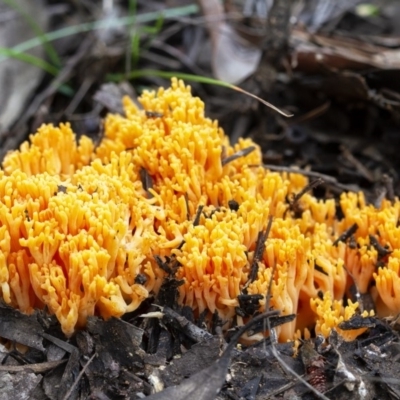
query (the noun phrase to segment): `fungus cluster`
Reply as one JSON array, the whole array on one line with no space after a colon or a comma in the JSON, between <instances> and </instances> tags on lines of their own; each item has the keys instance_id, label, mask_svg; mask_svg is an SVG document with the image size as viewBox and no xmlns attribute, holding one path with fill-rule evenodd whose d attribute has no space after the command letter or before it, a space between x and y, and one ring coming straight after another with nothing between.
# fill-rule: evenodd
<instances>
[{"instance_id":1,"label":"fungus cluster","mask_svg":"<svg viewBox=\"0 0 400 400\"><path fill-rule=\"evenodd\" d=\"M184 282L179 288L179 304L191 306L196 314L207 310L227 321L236 315L241 294L261 295L257 309L263 310L269 281L273 280L271 306L286 315L294 313L298 318L278 328L280 340L293 339L297 330L314 329L324 335L357 312L357 303L341 303L353 281L361 293L369 292L374 296L378 314L386 315L400 312L400 230L398 226L400 202L383 200L379 209L367 205L362 194L346 193L340 197L341 218L337 217L335 200L319 200L307 193L301 197L301 214L289 211L287 199L301 191L309 183L303 175L271 172L263 168L260 148L247 138L232 146L217 123L205 117L203 101L191 95L190 87L173 78L171 88L145 93L139 99L143 109L139 109L129 98L123 99L125 115L107 115L104 126L104 137L97 147L89 137L83 136L77 141L69 125L44 125L18 150L7 154L0 175L0 293L5 302L26 312L45 306L56 315L66 336L83 326L89 315L118 316L134 310L148 297L158 292L167 272L160 265L160 260L176 260L175 278ZM255 254L259 233L265 231L270 216L274 217L272 227L259 258ZM337 239L353 227L351 238L353 245ZM254 265L256 274L250 280Z\"/></svg>"}]
</instances>

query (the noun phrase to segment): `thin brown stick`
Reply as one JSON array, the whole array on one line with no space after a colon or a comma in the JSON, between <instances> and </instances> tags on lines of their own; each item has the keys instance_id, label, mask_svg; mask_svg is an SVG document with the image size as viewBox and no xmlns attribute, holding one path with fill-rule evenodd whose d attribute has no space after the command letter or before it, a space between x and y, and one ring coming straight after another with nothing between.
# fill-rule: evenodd
<instances>
[{"instance_id":1,"label":"thin brown stick","mask_svg":"<svg viewBox=\"0 0 400 400\"><path fill-rule=\"evenodd\" d=\"M271 342L270 340L271 345L271 349L273 354L281 366L283 370L294 377L303 384L310 390L319 398L323 400L329 400L325 395L321 393L308 383L302 376L298 375L295 371L290 368L280 356L275 346L276 338L275 328L271 328L270 318L265 318L266 327L270 334ZM270 306L271 293L272 289L273 278L276 270L276 264L272 268L271 278L268 286L268 290L266 296L266 312Z\"/></svg>"},{"instance_id":2,"label":"thin brown stick","mask_svg":"<svg viewBox=\"0 0 400 400\"><path fill-rule=\"evenodd\" d=\"M263 99L257 96L252 93L245 90L239 87L232 85L232 89L233 89L241 93L248 95L248 96L253 98L260 102L264 105L268 107L282 115L289 118L293 116L294 115L281 110L277 107Z\"/></svg>"},{"instance_id":3,"label":"thin brown stick","mask_svg":"<svg viewBox=\"0 0 400 400\"><path fill-rule=\"evenodd\" d=\"M289 121L288 125L298 124L298 123L312 120L320 116L326 112L329 108L332 102L328 101L317 107L309 111L304 114Z\"/></svg>"},{"instance_id":4,"label":"thin brown stick","mask_svg":"<svg viewBox=\"0 0 400 400\"><path fill-rule=\"evenodd\" d=\"M256 150L256 146L249 146L249 147L242 149L232 155L222 159L222 166L224 166L229 163L241 157L245 157L246 156L255 150Z\"/></svg>"},{"instance_id":5,"label":"thin brown stick","mask_svg":"<svg viewBox=\"0 0 400 400\"><path fill-rule=\"evenodd\" d=\"M63 400L68 400L72 393L75 388L79 382L86 370L97 354L98 353L94 353L92 356L86 363L79 374L74 382L68 391L63 398Z\"/></svg>"},{"instance_id":6,"label":"thin brown stick","mask_svg":"<svg viewBox=\"0 0 400 400\"><path fill-rule=\"evenodd\" d=\"M66 363L67 360L59 360L55 361L50 361L41 363L29 364L19 366L11 365L0 365L0 372L14 372L16 373L26 371L32 371L36 373L43 373L56 367L62 364Z\"/></svg>"},{"instance_id":7,"label":"thin brown stick","mask_svg":"<svg viewBox=\"0 0 400 400\"><path fill-rule=\"evenodd\" d=\"M361 175L368 180L368 181L373 182L375 181L374 177L371 171L370 171L352 154L348 148L342 145L341 148L342 153L343 157L345 157L348 162L352 164Z\"/></svg>"},{"instance_id":8,"label":"thin brown stick","mask_svg":"<svg viewBox=\"0 0 400 400\"><path fill-rule=\"evenodd\" d=\"M324 174L313 171L309 171L292 167L279 166L275 165L267 164L262 164L263 168L273 171L291 173L298 174L309 177L320 178L324 180L325 184L330 184L336 187L342 191L356 192L359 190L352 186L339 183L336 178L329 175ZM257 167L260 165L248 165L251 167Z\"/></svg>"},{"instance_id":9,"label":"thin brown stick","mask_svg":"<svg viewBox=\"0 0 400 400\"><path fill-rule=\"evenodd\" d=\"M311 391L320 399L325 400L331 400L322 393L317 390L311 385L301 376L288 366L285 362L280 356L275 346L276 338L275 328L270 328L270 321L267 317L266 321L268 329L270 333L271 341L271 349L273 354L281 366L284 371L293 376L300 382L304 385Z\"/></svg>"}]
</instances>

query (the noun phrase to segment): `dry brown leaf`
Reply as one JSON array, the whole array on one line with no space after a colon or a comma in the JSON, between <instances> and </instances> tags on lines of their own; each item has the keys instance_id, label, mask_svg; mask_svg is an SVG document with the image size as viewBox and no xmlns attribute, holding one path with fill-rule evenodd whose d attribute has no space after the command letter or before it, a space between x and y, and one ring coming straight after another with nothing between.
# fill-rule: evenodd
<instances>
[{"instance_id":1,"label":"dry brown leaf","mask_svg":"<svg viewBox=\"0 0 400 400\"><path fill-rule=\"evenodd\" d=\"M212 59L212 68L214 77L229 83L238 84L252 74L256 69L261 57L261 50L240 36L225 20L225 15L219 0L199 0L200 6L207 22L206 25L211 37L213 50Z\"/></svg>"}]
</instances>

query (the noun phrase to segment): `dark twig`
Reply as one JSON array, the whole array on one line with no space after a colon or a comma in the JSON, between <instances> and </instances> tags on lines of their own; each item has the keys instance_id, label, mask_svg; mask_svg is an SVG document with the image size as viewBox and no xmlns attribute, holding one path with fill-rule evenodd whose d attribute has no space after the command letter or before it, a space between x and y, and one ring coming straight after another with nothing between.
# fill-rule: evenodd
<instances>
[{"instance_id":1,"label":"dark twig","mask_svg":"<svg viewBox=\"0 0 400 400\"><path fill-rule=\"evenodd\" d=\"M321 393L310 384L302 377L289 367L281 357L276 347L276 342L277 340L276 335L275 328L271 328L269 318L267 318L266 321L267 327L270 333L271 339L271 349L273 354L283 369L285 371L289 374L295 377L300 382L304 385L311 391L320 399L327 400L330 399Z\"/></svg>"},{"instance_id":2,"label":"dark twig","mask_svg":"<svg viewBox=\"0 0 400 400\"><path fill-rule=\"evenodd\" d=\"M50 342L54 344L65 351L71 354L79 349L76 347L65 341L46 333L42 333L41 336Z\"/></svg>"},{"instance_id":3,"label":"dark twig","mask_svg":"<svg viewBox=\"0 0 400 400\"><path fill-rule=\"evenodd\" d=\"M304 114L299 116L292 119L288 123L288 125L293 125L301 123L312 120L320 116L326 112L330 107L331 103L330 101L326 101L326 102L319 106L309 111Z\"/></svg>"},{"instance_id":4,"label":"dark twig","mask_svg":"<svg viewBox=\"0 0 400 400\"><path fill-rule=\"evenodd\" d=\"M290 368L280 356L276 346L277 339L276 336L275 328L272 328L270 318L267 318L264 320L266 325L265 330L269 330L271 341L271 349L273 354L285 372L293 376L302 383L310 390L319 398L325 400L330 400L308 383L305 379ZM266 301L265 310L268 310L270 307L270 300L272 296L272 285L274 276L276 269L276 263L273 267L271 274L271 278L268 286L268 290L266 296ZM265 353L267 351L265 347Z\"/></svg>"},{"instance_id":5,"label":"dark twig","mask_svg":"<svg viewBox=\"0 0 400 400\"><path fill-rule=\"evenodd\" d=\"M393 178L390 176L386 174L383 174L382 177L382 181L385 186L386 190L386 196L389 201L393 201L395 198L393 184Z\"/></svg>"},{"instance_id":6,"label":"dark twig","mask_svg":"<svg viewBox=\"0 0 400 400\"><path fill-rule=\"evenodd\" d=\"M208 367L193 375L189 378L185 380L178 386L170 386L162 391L146 397L150 400L168 400L172 398L176 400L197 399L202 399L207 400L214 399L224 383L230 361L231 361L232 351L243 334L255 324L266 318L279 315L279 310L271 310L263 313L255 317L237 331L232 338L222 355L213 363Z\"/></svg>"},{"instance_id":7,"label":"dark twig","mask_svg":"<svg viewBox=\"0 0 400 400\"><path fill-rule=\"evenodd\" d=\"M243 149L237 152L232 155L227 157L222 160L222 166L224 166L229 163L241 157L244 157L248 155L256 149L256 146L250 146L248 147Z\"/></svg>"},{"instance_id":8,"label":"dark twig","mask_svg":"<svg viewBox=\"0 0 400 400\"><path fill-rule=\"evenodd\" d=\"M317 179L311 182L303 188L300 192L295 195L293 200L294 202L298 202L303 195L311 190L316 187L320 185L324 182L322 178L317 178Z\"/></svg>"},{"instance_id":9,"label":"dark twig","mask_svg":"<svg viewBox=\"0 0 400 400\"><path fill-rule=\"evenodd\" d=\"M277 396L287 391L293 387L298 384L297 380L294 380L289 382L285 385L280 387L276 390L265 395L260 397L257 396L257 399L262 400L275 399L276 397ZM305 375L301 376L304 377L304 376Z\"/></svg>"},{"instance_id":10,"label":"dark twig","mask_svg":"<svg viewBox=\"0 0 400 400\"><path fill-rule=\"evenodd\" d=\"M385 257L392 253L393 252L389 249L381 245L376 237L372 235L369 235L370 243L375 249L377 251L378 255L378 260L380 261Z\"/></svg>"},{"instance_id":11,"label":"dark twig","mask_svg":"<svg viewBox=\"0 0 400 400\"><path fill-rule=\"evenodd\" d=\"M371 171L368 170L345 146L341 146L341 149L343 157L356 168L359 173L370 182L374 182L374 177Z\"/></svg>"},{"instance_id":12,"label":"dark twig","mask_svg":"<svg viewBox=\"0 0 400 400\"><path fill-rule=\"evenodd\" d=\"M98 353L94 353L92 356L86 363L77 377L73 384L63 398L63 400L68 400L72 393L82 377L86 370L97 354Z\"/></svg>"},{"instance_id":13,"label":"dark twig","mask_svg":"<svg viewBox=\"0 0 400 400\"><path fill-rule=\"evenodd\" d=\"M325 368L325 361L322 355L319 354L314 348L314 344L310 341L306 341L301 348L300 352L302 361L304 366L306 370L307 378L310 384L316 389L320 392L325 392L326 388L327 378Z\"/></svg>"},{"instance_id":14,"label":"dark twig","mask_svg":"<svg viewBox=\"0 0 400 400\"><path fill-rule=\"evenodd\" d=\"M153 255L154 259L159 267L165 272L169 275L171 275L173 271L172 270L168 264L168 262L164 262L160 256L158 255Z\"/></svg>"},{"instance_id":15,"label":"dark twig","mask_svg":"<svg viewBox=\"0 0 400 400\"><path fill-rule=\"evenodd\" d=\"M291 322L296 318L296 314L288 314L290 315L286 315L271 317L270 324L271 328L274 328L281 325ZM258 322L260 323L254 325L253 327L248 330L248 336L251 336L261 332L266 331L265 323L262 321Z\"/></svg>"},{"instance_id":16,"label":"dark twig","mask_svg":"<svg viewBox=\"0 0 400 400\"><path fill-rule=\"evenodd\" d=\"M273 217L270 215L267 227L264 231L259 232L256 244L256 248L254 252L254 256L252 261L250 273L248 283L246 286L257 278L258 270L258 263L261 259L265 249L265 243L269 235L271 229Z\"/></svg>"},{"instance_id":17,"label":"dark twig","mask_svg":"<svg viewBox=\"0 0 400 400\"><path fill-rule=\"evenodd\" d=\"M301 216L301 215L303 211L301 206L299 203L299 201L303 195L324 182L321 178L317 178L317 179L311 182L304 187L300 192L295 195L290 199L287 199L289 206L286 210L284 214L284 218L286 215L287 211L292 211L294 214L296 218Z\"/></svg>"},{"instance_id":18,"label":"dark twig","mask_svg":"<svg viewBox=\"0 0 400 400\"><path fill-rule=\"evenodd\" d=\"M164 115L161 113L153 111L150 111L146 110L145 113L146 117L151 118L162 118Z\"/></svg>"},{"instance_id":19,"label":"dark twig","mask_svg":"<svg viewBox=\"0 0 400 400\"><path fill-rule=\"evenodd\" d=\"M164 307L162 310L162 320L164 324L169 325L181 330L184 334L195 342L198 343L204 340L212 339L213 335L205 330L199 327L190 321L185 317L181 315L169 307Z\"/></svg>"},{"instance_id":20,"label":"dark twig","mask_svg":"<svg viewBox=\"0 0 400 400\"><path fill-rule=\"evenodd\" d=\"M140 170L140 176L143 188L146 192L149 198L153 198L153 194L148 190L153 188L153 183L152 179L150 175L146 169L142 167Z\"/></svg>"},{"instance_id":21,"label":"dark twig","mask_svg":"<svg viewBox=\"0 0 400 400\"><path fill-rule=\"evenodd\" d=\"M190 216L189 201L188 195L186 192L184 196L186 208L186 216L187 220L190 220Z\"/></svg>"},{"instance_id":22,"label":"dark twig","mask_svg":"<svg viewBox=\"0 0 400 400\"><path fill-rule=\"evenodd\" d=\"M358 227L358 226L355 222L353 225L344 232L334 241L333 246L337 246L339 242L345 242L357 231Z\"/></svg>"},{"instance_id":23,"label":"dark twig","mask_svg":"<svg viewBox=\"0 0 400 400\"><path fill-rule=\"evenodd\" d=\"M195 226L199 225L201 214L204 207L204 205L199 205L197 210L195 218L193 224L193 226Z\"/></svg>"},{"instance_id":24,"label":"dark twig","mask_svg":"<svg viewBox=\"0 0 400 400\"><path fill-rule=\"evenodd\" d=\"M313 171L309 171L292 167L279 166L270 164L263 164L262 166L266 169L268 169L272 171L283 172L298 174L309 177L314 178L321 178L326 184L330 184L335 187L342 191L356 192L359 190L349 185L345 185L338 182L337 179L331 176ZM257 167L260 165L249 165L252 166Z\"/></svg>"},{"instance_id":25,"label":"dark twig","mask_svg":"<svg viewBox=\"0 0 400 400\"><path fill-rule=\"evenodd\" d=\"M36 373L43 373L47 371L55 368L58 366L67 362L67 360L59 360L55 361L51 361L40 363L20 365L16 366L14 365L0 365L0 371L7 372L14 372L16 373L26 371L32 371Z\"/></svg>"}]
</instances>

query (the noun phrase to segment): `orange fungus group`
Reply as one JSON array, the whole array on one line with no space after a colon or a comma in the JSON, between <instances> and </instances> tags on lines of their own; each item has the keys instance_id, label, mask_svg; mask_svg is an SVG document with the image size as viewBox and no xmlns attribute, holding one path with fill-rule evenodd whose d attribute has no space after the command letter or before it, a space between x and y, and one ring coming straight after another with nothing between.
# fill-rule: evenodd
<instances>
[{"instance_id":1,"label":"orange fungus group","mask_svg":"<svg viewBox=\"0 0 400 400\"><path fill-rule=\"evenodd\" d=\"M301 191L309 181L300 174L271 172L263 167L261 150L251 139L242 139L233 146L216 121L204 117L204 103L181 81L172 78L171 88L144 92L140 98L141 108L128 98L123 99L125 115L107 115L104 124L104 136L98 146L86 135L77 140L69 124L44 125L17 150L7 154L0 172L0 294L5 302L27 313L46 306L58 319L66 336L85 325L88 316L119 317L138 308L144 299L157 294L167 273L156 261L174 258L178 267L174 277L184 282L179 288L179 304L191 306L197 315L203 311L216 312L225 322L233 318L239 305L238 294L261 294L258 310L263 311L269 283L273 279L270 306L285 315L296 314L296 319L277 328L280 341L290 340L310 329L327 336L332 329L358 312L358 304L343 300L353 282L361 293L371 293L379 315L397 314L400 310L400 230L398 226L400 202L383 200L379 209L367 204L362 193L343 193L338 202L344 215L338 218L334 199L320 200L307 193L300 198L302 213L293 213L288 207L287 199ZM259 232L266 229L270 215L274 220L259 260L254 257ZM352 246L336 239L356 223ZM254 281L249 279L253 260L258 266ZM383 260L375 243L388 250ZM348 331L344 333L351 339L354 334ZM254 152L242 151L255 146Z\"/></svg>"}]
</instances>

